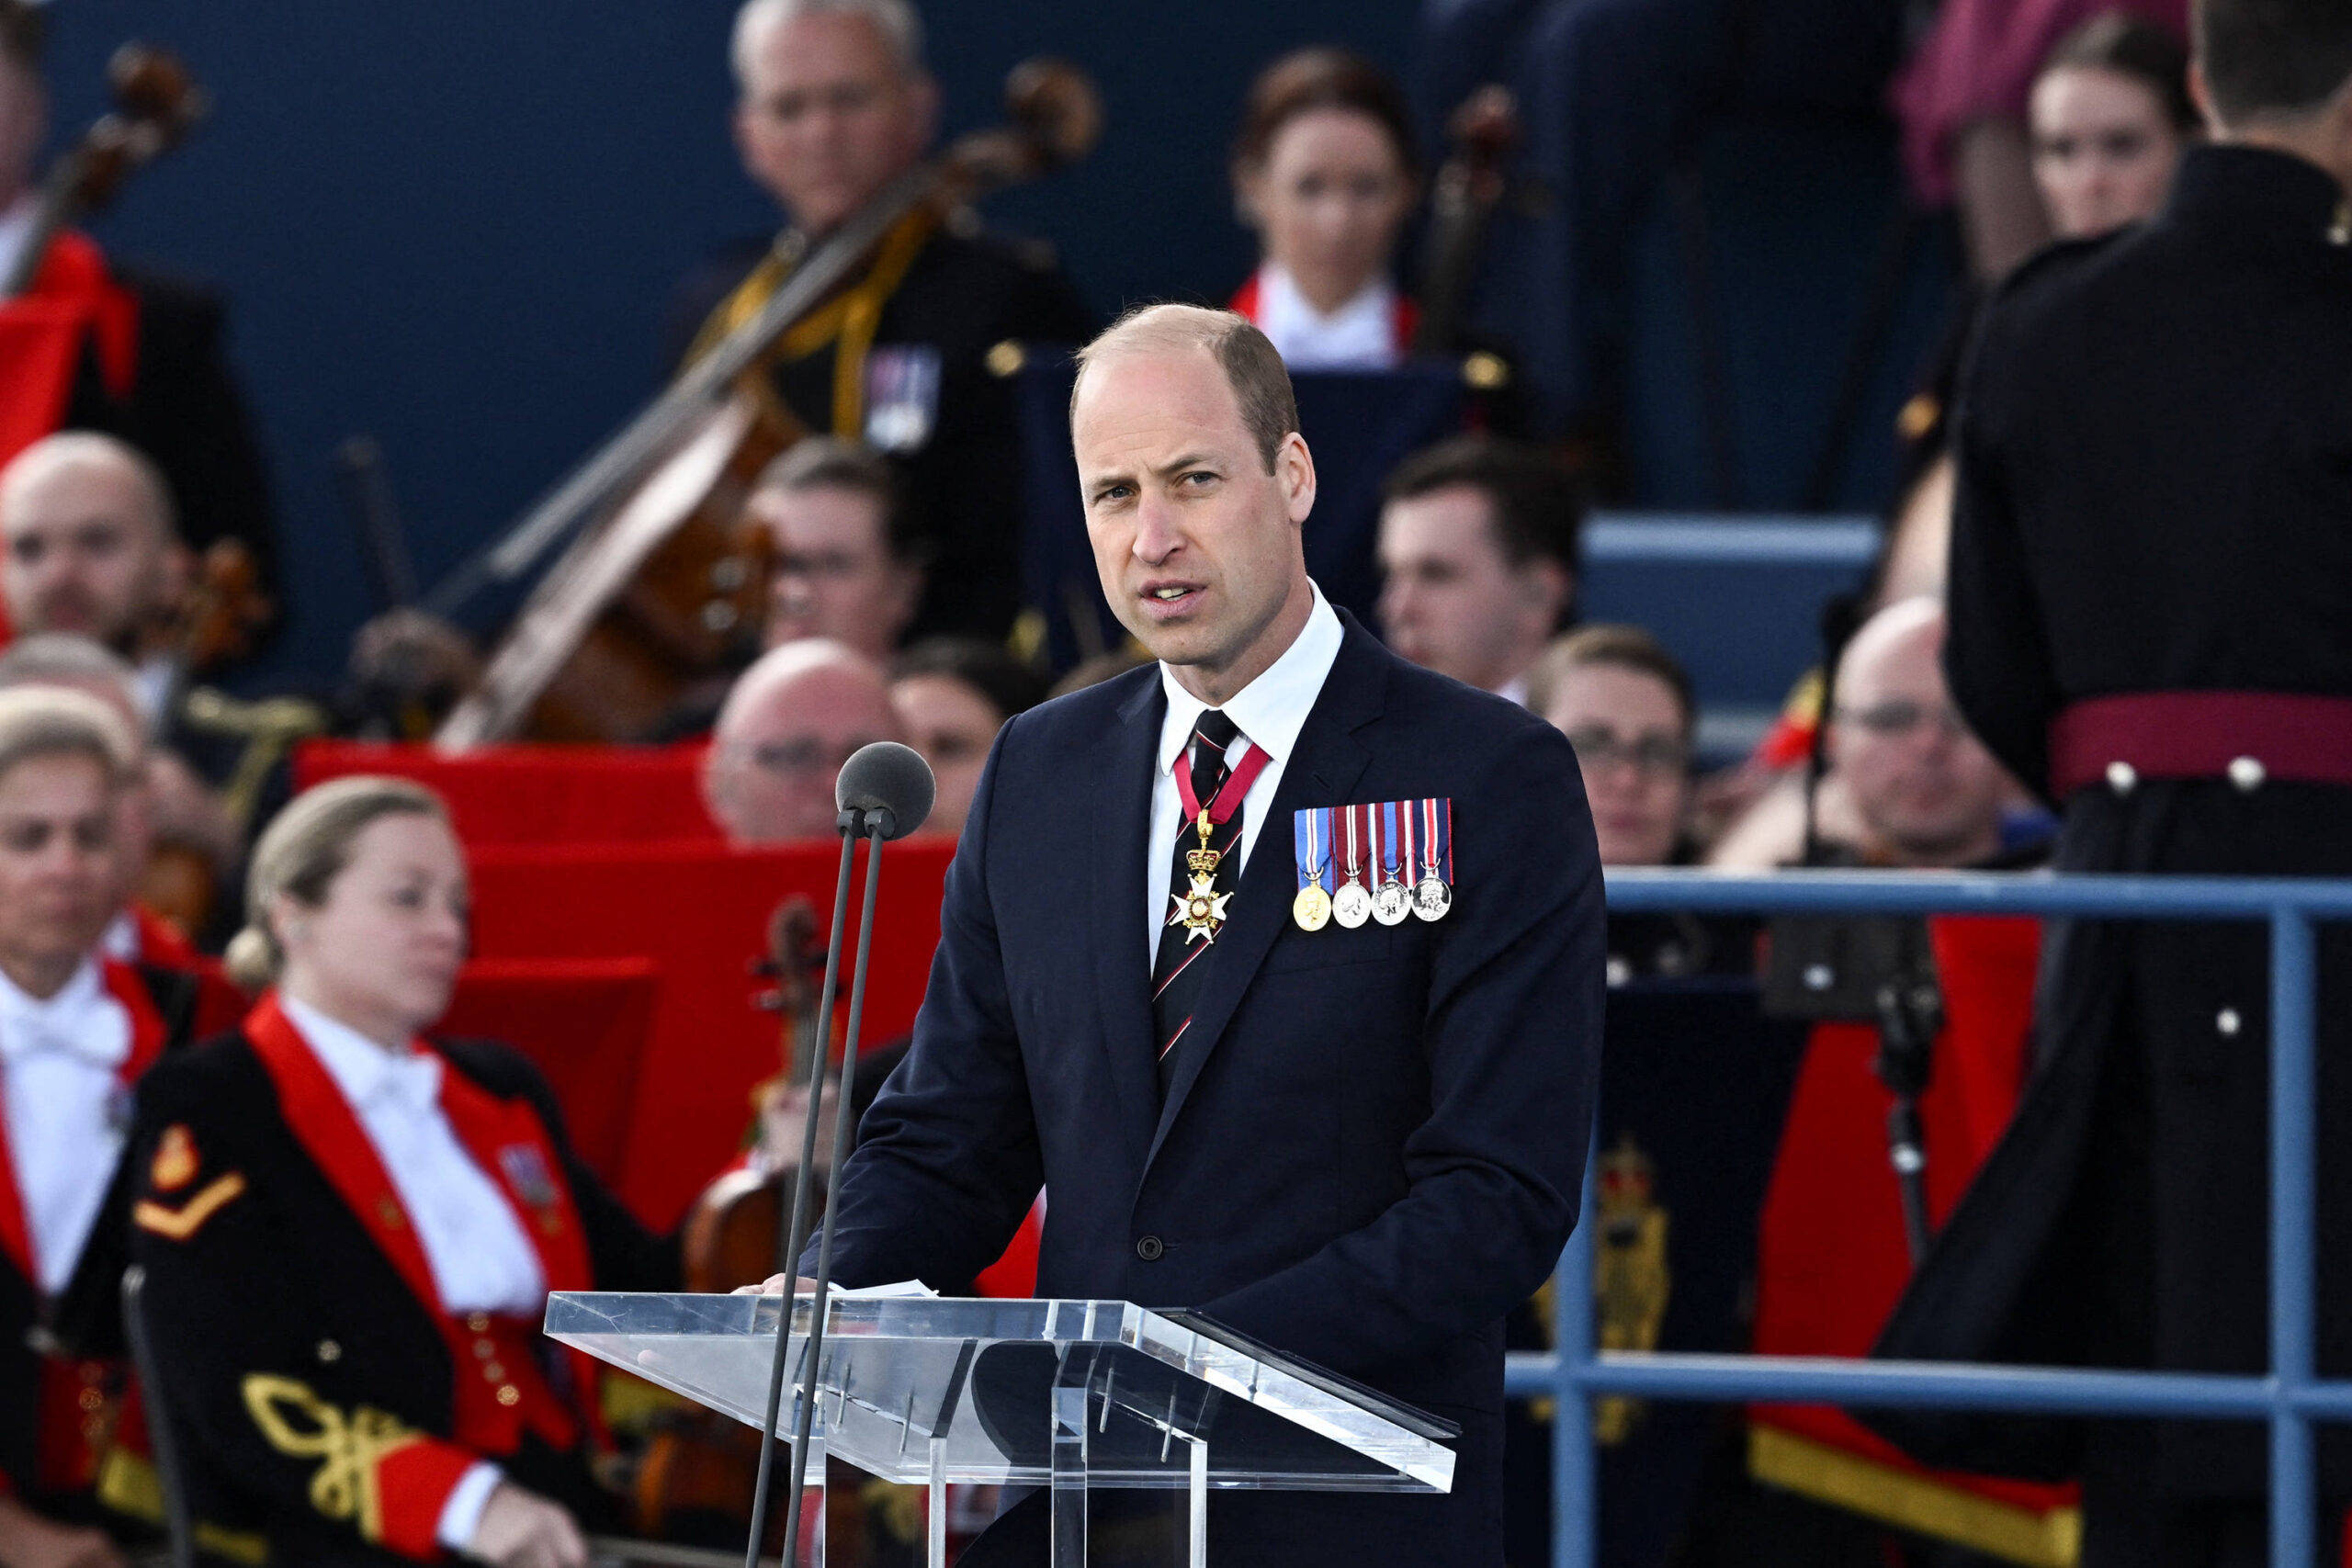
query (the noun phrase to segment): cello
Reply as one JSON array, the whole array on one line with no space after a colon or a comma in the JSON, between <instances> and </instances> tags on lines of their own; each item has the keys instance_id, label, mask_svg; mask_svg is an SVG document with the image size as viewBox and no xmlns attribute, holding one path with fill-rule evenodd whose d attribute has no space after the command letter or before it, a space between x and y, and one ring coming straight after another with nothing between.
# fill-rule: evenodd
<instances>
[{"instance_id":1,"label":"cello","mask_svg":"<svg viewBox=\"0 0 2352 1568\"><path fill-rule=\"evenodd\" d=\"M924 209L944 216L993 190L1031 179L1083 157L1100 134L1100 103L1088 78L1066 62L1027 61L1007 79L1007 125L969 134L893 182L799 261L763 306L718 340L632 422L569 476L492 547L433 593L425 608L443 617L482 588L518 580L560 546L562 549L488 661L481 681L436 731L435 742L448 751L506 739L628 740L646 737L697 683L717 683L756 641L768 586L763 536L740 521L743 495L765 464L805 433L767 386L766 372L779 338L853 278L903 219Z\"/></svg>"}]
</instances>

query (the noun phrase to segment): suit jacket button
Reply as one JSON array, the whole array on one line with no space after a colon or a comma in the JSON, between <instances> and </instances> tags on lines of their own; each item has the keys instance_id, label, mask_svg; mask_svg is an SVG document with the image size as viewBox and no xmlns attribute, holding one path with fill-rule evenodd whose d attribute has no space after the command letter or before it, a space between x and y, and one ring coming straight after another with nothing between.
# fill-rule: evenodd
<instances>
[{"instance_id":1,"label":"suit jacket button","mask_svg":"<svg viewBox=\"0 0 2352 1568\"><path fill-rule=\"evenodd\" d=\"M1163 1242L1158 1235L1147 1234L1136 1242L1135 1249L1137 1257L1147 1262L1155 1261L1161 1258L1165 1250Z\"/></svg>"}]
</instances>

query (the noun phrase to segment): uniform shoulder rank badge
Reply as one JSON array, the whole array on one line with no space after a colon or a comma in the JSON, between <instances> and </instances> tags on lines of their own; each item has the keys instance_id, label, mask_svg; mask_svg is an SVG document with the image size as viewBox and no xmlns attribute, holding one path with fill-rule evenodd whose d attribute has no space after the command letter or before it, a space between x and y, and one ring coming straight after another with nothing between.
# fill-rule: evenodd
<instances>
[{"instance_id":1,"label":"uniform shoulder rank badge","mask_svg":"<svg viewBox=\"0 0 2352 1568\"><path fill-rule=\"evenodd\" d=\"M150 1168L150 1184L157 1192L169 1193L179 1190L194 1179L201 1166L190 1129L185 1123L175 1123L165 1128L159 1139Z\"/></svg>"},{"instance_id":2,"label":"uniform shoulder rank badge","mask_svg":"<svg viewBox=\"0 0 2352 1568\"><path fill-rule=\"evenodd\" d=\"M1453 879L1450 797L1427 797L1415 800L1305 809L1295 813L1294 830L1298 888L1293 915L1300 928L1313 932L1333 922L1345 929L1357 929L1373 920L1393 927L1415 916L1429 922L1442 919L1452 908Z\"/></svg>"},{"instance_id":3,"label":"uniform shoulder rank badge","mask_svg":"<svg viewBox=\"0 0 2352 1568\"><path fill-rule=\"evenodd\" d=\"M169 1196L188 1188L202 1170L202 1160L190 1129L185 1123L173 1123L160 1135L149 1168L149 1185L159 1197L142 1198L133 1206L131 1219L139 1228L177 1242L191 1239L212 1216L246 1191L246 1179L241 1172L230 1171L207 1183L182 1201L167 1201Z\"/></svg>"}]
</instances>

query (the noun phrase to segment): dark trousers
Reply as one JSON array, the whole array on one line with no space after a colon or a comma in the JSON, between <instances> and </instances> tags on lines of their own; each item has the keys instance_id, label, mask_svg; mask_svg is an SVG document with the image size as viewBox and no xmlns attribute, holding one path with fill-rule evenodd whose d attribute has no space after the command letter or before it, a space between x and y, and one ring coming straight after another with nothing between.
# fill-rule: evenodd
<instances>
[{"instance_id":1,"label":"dark trousers","mask_svg":"<svg viewBox=\"0 0 2352 1568\"><path fill-rule=\"evenodd\" d=\"M2267 1568L2270 1559L2266 1505L2240 1500L2181 1500L2165 1495L2154 1483L2154 1436L2144 1422L2101 1423L2092 1429L2086 1448L2083 1483L2084 1541L2079 1568ZM2319 1519L2313 1564L2334 1565L2343 1560L2344 1509L2328 1506Z\"/></svg>"}]
</instances>

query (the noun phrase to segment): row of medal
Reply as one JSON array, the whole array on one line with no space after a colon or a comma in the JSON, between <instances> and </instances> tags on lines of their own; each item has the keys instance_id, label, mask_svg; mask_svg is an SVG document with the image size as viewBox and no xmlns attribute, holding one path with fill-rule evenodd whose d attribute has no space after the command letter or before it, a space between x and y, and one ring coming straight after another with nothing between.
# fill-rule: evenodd
<instances>
[{"instance_id":1,"label":"row of medal","mask_svg":"<svg viewBox=\"0 0 2352 1568\"><path fill-rule=\"evenodd\" d=\"M1353 930L1372 919L1392 927L1413 916L1434 922L1451 908L1453 881L1450 798L1432 798L1299 810L1293 815L1298 890L1294 901L1294 919L1301 929L1315 932L1332 921Z\"/></svg>"}]
</instances>

